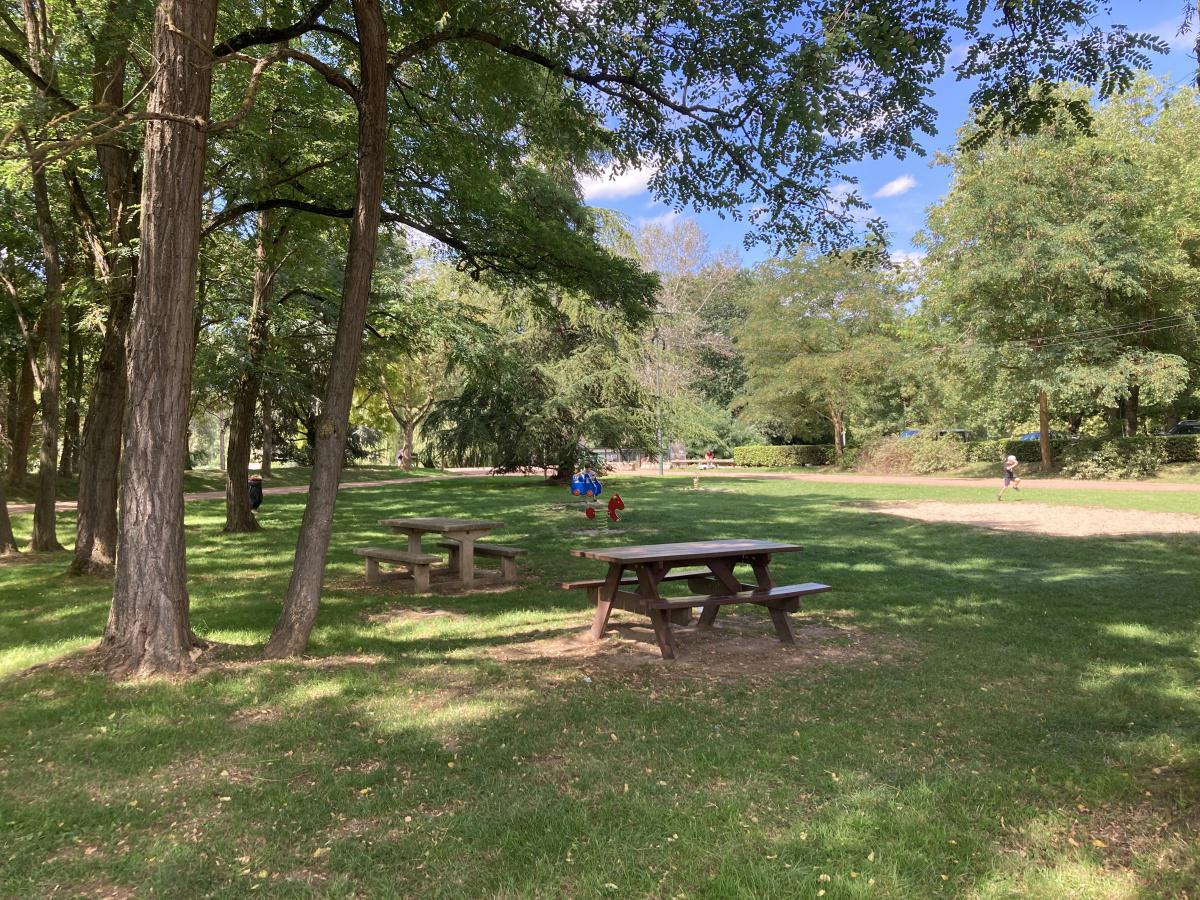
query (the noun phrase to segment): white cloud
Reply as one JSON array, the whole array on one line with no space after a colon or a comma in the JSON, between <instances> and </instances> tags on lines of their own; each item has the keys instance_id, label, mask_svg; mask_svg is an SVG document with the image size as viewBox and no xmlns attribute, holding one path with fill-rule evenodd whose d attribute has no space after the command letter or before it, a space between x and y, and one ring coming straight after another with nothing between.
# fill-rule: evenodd
<instances>
[{"instance_id":1,"label":"white cloud","mask_svg":"<svg viewBox=\"0 0 1200 900\"><path fill-rule=\"evenodd\" d=\"M613 167L604 167L598 175L583 177L580 182L584 197L589 202L601 199L623 199L645 192L650 178L654 175L656 170L652 167L627 169L619 175L614 174Z\"/></svg>"},{"instance_id":2,"label":"white cloud","mask_svg":"<svg viewBox=\"0 0 1200 900\"><path fill-rule=\"evenodd\" d=\"M636 224L639 228L650 227L667 228L680 218L680 213L673 210L668 210L658 215L651 217L639 217Z\"/></svg>"},{"instance_id":3,"label":"white cloud","mask_svg":"<svg viewBox=\"0 0 1200 900\"><path fill-rule=\"evenodd\" d=\"M890 258L893 263L900 266L918 266L922 263L926 256L926 252L922 250L899 250L891 253Z\"/></svg>"},{"instance_id":4,"label":"white cloud","mask_svg":"<svg viewBox=\"0 0 1200 900\"><path fill-rule=\"evenodd\" d=\"M909 191L917 185L917 181L912 175L904 174L888 182L875 192L873 198L888 198L901 196Z\"/></svg>"},{"instance_id":5,"label":"white cloud","mask_svg":"<svg viewBox=\"0 0 1200 900\"><path fill-rule=\"evenodd\" d=\"M1193 24L1193 29L1183 34L1179 34L1180 19L1166 19L1148 30L1148 32L1163 39L1168 45L1170 50L1190 50L1194 48L1196 37Z\"/></svg>"}]
</instances>

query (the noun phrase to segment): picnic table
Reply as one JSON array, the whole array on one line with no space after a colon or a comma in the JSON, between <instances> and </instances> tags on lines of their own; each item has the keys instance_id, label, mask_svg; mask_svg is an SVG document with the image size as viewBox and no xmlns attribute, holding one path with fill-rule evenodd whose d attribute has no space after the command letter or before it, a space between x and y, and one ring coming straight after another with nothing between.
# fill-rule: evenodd
<instances>
[{"instance_id":1,"label":"picnic table","mask_svg":"<svg viewBox=\"0 0 1200 900\"><path fill-rule=\"evenodd\" d=\"M405 556L414 560L437 559L424 553L422 546L423 535L434 533L443 536L442 546L450 551L447 569L452 577L449 583L471 588L477 580L512 580L515 575L515 556L525 554L523 549L480 544L478 540L503 524L497 521L440 517L419 518L390 518L380 520L380 524L389 528L394 532L407 535L408 540L407 553L398 550L389 555L397 561L416 566L428 565L428 561L412 563ZM475 568L475 557L477 552L481 555L500 557L504 565L498 578L485 576L481 579ZM386 555L376 554L379 558L388 559Z\"/></svg>"},{"instance_id":2,"label":"picnic table","mask_svg":"<svg viewBox=\"0 0 1200 900\"><path fill-rule=\"evenodd\" d=\"M571 550L572 555L609 564L605 579L566 582L562 586L569 589L586 588L596 605L590 636L598 641L604 634L613 607L649 616L663 659L674 659L675 653L671 625L690 622L692 607L702 607L699 628L711 629L722 606L737 603L757 604L768 609L779 640L786 644L795 643L787 613L798 611L801 596L830 590L828 585L813 583L777 586L768 569L773 555L803 550L799 545L766 540L746 539L724 539L707 541ZM680 598L664 597L660 591L661 584L685 580L695 595ZM743 582L734 571L739 565L752 568L754 584ZM682 566L690 567L682 571L671 571Z\"/></svg>"}]
</instances>

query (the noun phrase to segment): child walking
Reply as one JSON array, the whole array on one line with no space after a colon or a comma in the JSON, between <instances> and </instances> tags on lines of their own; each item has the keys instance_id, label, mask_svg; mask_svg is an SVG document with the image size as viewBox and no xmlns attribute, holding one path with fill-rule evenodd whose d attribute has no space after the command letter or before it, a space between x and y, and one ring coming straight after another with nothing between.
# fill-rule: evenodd
<instances>
[{"instance_id":1,"label":"child walking","mask_svg":"<svg viewBox=\"0 0 1200 900\"><path fill-rule=\"evenodd\" d=\"M998 501L1002 500L1003 495L1008 488L1012 486L1014 490L1019 492L1020 479L1016 474L1016 470L1019 464L1017 458L1013 455L1008 455L1003 465L1003 486L997 497Z\"/></svg>"}]
</instances>

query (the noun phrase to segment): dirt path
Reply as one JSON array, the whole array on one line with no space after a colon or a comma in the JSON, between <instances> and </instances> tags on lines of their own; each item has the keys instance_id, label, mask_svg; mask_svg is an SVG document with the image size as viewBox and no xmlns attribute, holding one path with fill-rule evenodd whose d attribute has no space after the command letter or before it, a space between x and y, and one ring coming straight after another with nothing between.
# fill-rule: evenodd
<instances>
[{"instance_id":1,"label":"dirt path","mask_svg":"<svg viewBox=\"0 0 1200 900\"><path fill-rule=\"evenodd\" d=\"M1020 502L958 503L913 500L909 501L874 502L858 507L866 511L882 513L925 522L963 524L995 530L1075 537L1159 534L1200 534L1200 516L1176 513Z\"/></svg>"},{"instance_id":2,"label":"dirt path","mask_svg":"<svg viewBox=\"0 0 1200 900\"><path fill-rule=\"evenodd\" d=\"M996 490L1000 483L1000 478L984 478L854 474L850 473L783 473L716 470L696 473L699 477L746 478L856 484L877 484L952 487L986 487ZM1200 493L1200 484L1192 483L1133 481L1093 481L1056 478L1028 479L1028 488L1149 492L1177 492ZM623 475L641 473L619 473Z\"/></svg>"}]
</instances>

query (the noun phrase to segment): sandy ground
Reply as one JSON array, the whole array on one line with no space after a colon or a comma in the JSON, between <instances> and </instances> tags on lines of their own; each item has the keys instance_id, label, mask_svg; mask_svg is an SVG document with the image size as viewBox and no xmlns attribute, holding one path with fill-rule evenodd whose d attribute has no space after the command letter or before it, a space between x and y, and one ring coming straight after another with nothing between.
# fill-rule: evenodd
<instances>
[{"instance_id":1,"label":"sandy ground","mask_svg":"<svg viewBox=\"0 0 1200 900\"><path fill-rule=\"evenodd\" d=\"M991 529L1076 537L1147 534L1173 534L1200 533L1200 516L1186 514L1075 506L1062 506L1013 500L994 501L985 503L951 503L936 501L904 501L863 503L859 508L926 522L967 524Z\"/></svg>"}]
</instances>

